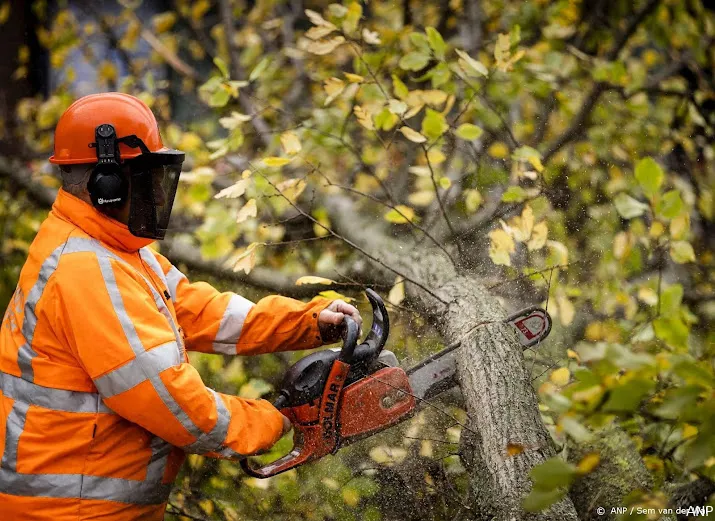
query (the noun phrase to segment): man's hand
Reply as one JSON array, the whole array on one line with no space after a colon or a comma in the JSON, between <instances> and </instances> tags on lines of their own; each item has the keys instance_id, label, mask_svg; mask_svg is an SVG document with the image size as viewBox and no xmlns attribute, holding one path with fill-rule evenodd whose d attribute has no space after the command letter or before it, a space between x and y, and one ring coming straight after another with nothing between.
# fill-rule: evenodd
<instances>
[{"instance_id":1,"label":"man's hand","mask_svg":"<svg viewBox=\"0 0 715 521\"><path fill-rule=\"evenodd\" d=\"M350 316L358 325L360 332L362 331L362 319L358 310L353 306L341 300L335 300L326 308L320 312L318 319L318 324L323 342L329 344L336 342L340 337L342 330L341 326L345 315Z\"/></svg>"}]
</instances>

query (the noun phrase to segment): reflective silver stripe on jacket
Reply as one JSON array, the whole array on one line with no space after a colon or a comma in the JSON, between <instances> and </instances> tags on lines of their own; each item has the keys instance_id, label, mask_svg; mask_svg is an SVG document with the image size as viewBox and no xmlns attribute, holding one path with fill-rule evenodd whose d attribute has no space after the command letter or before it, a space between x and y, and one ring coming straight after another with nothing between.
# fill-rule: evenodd
<instances>
[{"instance_id":1,"label":"reflective silver stripe on jacket","mask_svg":"<svg viewBox=\"0 0 715 521\"><path fill-rule=\"evenodd\" d=\"M252 302L238 295L232 295L223 316L217 333L212 346L214 352L233 355L237 354L236 342L238 342L246 317L254 305Z\"/></svg>"},{"instance_id":2,"label":"reflective silver stripe on jacket","mask_svg":"<svg viewBox=\"0 0 715 521\"><path fill-rule=\"evenodd\" d=\"M171 445L157 437L153 438L151 444L152 451L145 481L76 474L26 474L17 472L17 453L19 440L24 428L27 412L30 406L65 412L114 414L102 401L99 394L51 388L38 385L16 376L0 372L0 390L4 396L13 399L14 403L6 422L6 446L0 465L0 491L10 495L40 497L100 499L140 505L162 504L166 501L171 490L172 484L163 484L162 480Z\"/></svg>"}]
</instances>

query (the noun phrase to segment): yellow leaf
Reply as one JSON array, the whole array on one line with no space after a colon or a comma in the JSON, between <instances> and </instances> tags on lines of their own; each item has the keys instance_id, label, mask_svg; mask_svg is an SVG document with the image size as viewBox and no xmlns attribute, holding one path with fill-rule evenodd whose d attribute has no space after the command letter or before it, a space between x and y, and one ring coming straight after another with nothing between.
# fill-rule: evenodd
<instances>
[{"instance_id":1,"label":"yellow leaf","mask_svg":"<svg viewBox=\"0 0 715 521\"><path fill-rule=\"evenodd\" d=\"M364 81L364 77L363 76L351 73L345 72L344 74L347 79L350 83L360 83Z\"/></svg>"},{"instance_id":2,"label":"yellow leaf","mask_svg":"<svg viewBox=\"0 0 715 521\"><path fill-rule=\"evenodd\" d=\"M573 304L564 294L560 294L557 298L558 307L560 320L563 325L567 326L571 324L575 315L575 309Z\"/></svg>"},{"instance_id":3,"label":"yellow leaf","mask_svg":"<svg viewBox=\"0 0 715 521\"><path fill-rule=\"evenodd\" d=\"M243 170L241 175L244 180L249 178L252 174L252 172L248 169L244 169L246 170Z\"/></svg>"},{"instance_id":4,"label":"yellow leaf","mask_svg":"<svg viewBox=\"0 0 715 521\"><path fill-rule=\"evenodd\" d=\"M577 465L577 469L580 474L587 474L593 471L600 461L600 457L599 453L590 453L585 455Z\"/></svg>"},{"instance_id":5,"label":"yellow leaf","mask_svg":"<svg viewBox=\"0 0 715 521\"><path fill-rule=\"evenodd\" d=\"M524 452L525 448L523 445L515 443L508 443L507 446L506 451L508 456L511 457L515 456Z\"/></svg>"},{"instance_id":6,"label":"yellow leaf","mask_svg":"<svg viewBox=\"0 0 715 521\"><path fill-rule=\"evenodd\" d=\"M546 243L548 234L548 230L547 226L546 221L541 221L534 226L532 233L531 238L527 244L527 248L531 251L540 249L544 247Z\"/></svg>"},{"instance_id":7,"label":"yellow leaf","mask_svg":"<svg viewBox=\"0 0 715 521\"><path fill-rule=\"evenodd\" d=\"M250 218L257 216L257 208L255 199L252 198L240 209L237 215L236 222L240 224Z\"/></svg>"},{"instance_id":8,"label":"yellow leaf","mask_svg":"<svg viewBox=\"0 0 715 521\"><path fill-rule=\"evenodd\" d=\"M201 508L207 515L211 515L214 511L214 504L212 500L210 499L201 499L198 504Z\"/></svg>"},{"instance_id":9,"label":"yellow leaf","mask_svg":"<svg viewBox=\"0 0 715 521\"><path fill-rule=\"evenodd\" d=\"M342 36L336 36L328 40L316 41L311 41L305 46L305 50L313 54L320 55L325 55L330 53L345 42L345 38Z\"/></svg>"},{"instance_id":10,"label":"yellow leaf","mask_svg":"<svg viewBox=\"0 0 715 521\"><path fill-rule=\"evenodd\" d=\"M450 179L448 177L444 176L439 179L438 183L441 188L445 190L449 189L450 188L452 183Z\"/></svg>"},{"instance_id":11,"label":"yellow leaf","mask_svg":"<svg viewBox=\"0 0 715 521\"><path fill-rule=\"evenodd\" d=\"M554 254L555 260L555 264L563 265L568 263L568 250L566 246L562 243L557 241L548 240L546 244L551 249Z\"/></svg>"},{"instance_id":12,"label":"yellow leaf","mask_svg":"<svg viewBox=\"0 0 715 521\"><path fill-rule=\"evenodd\" d=\"M442 151L438 148L431 148L427 154L427 158L430 164L434 166L438 165L442 163L446 160L446 157Z\"/></svg>"},{"instance_id":13,"label":"yellow leaf","mask_svg":"<svg viewBox=\"0 0 715 521\"><path fill-rule=\"evenodd\" d=\"M464 191L465 201L465 206L468 213L474 213L480 206L482 202L482 197L479 191L475 189L468 189Z\"/></svg>"},{"instance_id":14,"label":"yellow leaf","mask_svg":"<svg viewBox=\"0 0 715 521\"><path fill-rule=\"evenodd\" d=\"M300 286L300 285L319 284L330 285L335 284L335 281L326 278L315 276L303 276L296 280L295 285Z\"/></svg>"},{"instance_id":15,"label":"yellow leaf","mask_svg":"<svg viewBox=\"0 0 715 521\"><path fill-rule=\"evenodd\" d=\"M416 218L415 213L413 209L405 205L398 205L392 209L385 214L384 217L387 221L392 223L401 224L407 223L415 220Z\"/></svg>"},{"instance_id":16,"label":"yellow leaf","mask_svg":"<svg viewBox=\"0 0 715 521\"><path fill-rule=\"evenodd\" d=\"M423 103L435 106L443 104L447 99L448 96L446 92L439 90L427 90L425 91L412 91L418 94L421 99Z\"/></svg>"},{"instance_id":17,"label":"yellow leaf","mask_svg":"<svg viewBox=\"0 0 715 521\"><path fill-rule=\"evenodd\" d=\"M300 141L298 137L293 131L287 131L281 134L280 139L283 148L286 154L290 155L294 155L301 151L302 147Z\"/></svg>"},{"instance_id":18,"label":"yellow leaf","mask_svg":"<svg viewBox=\"0 0 715 521\"><path fill-rule=\"evenodd\" d=\"M698 433L698 429L696 426L689 424L685 423L683 427L682 434L683 439L687 439L696 436Z\"/></svg>"},{"instance_id":19,"label":"yellow leaf","mask_svg":"<svg viewBox=\"0 0 715 521\"><path fill-rule=\"evenodd\" d=\"M561 367L553 371L550 376L550 380L555 386L562 387L568 384L570 377L570 373L569 369L565 367Z\"/></svg>"},{"instance_id":20,"label":"yellow leaf","mask_svg":"<svg viewBox=\"0 0 715 521\"><path fill-rule=\"evenodd\" d=\"M235 257L232 258L233 268L233 272L244 271L247 275L254 268L256 261L256 248L259 243L252 243Z\"/></svg>"},{"instance_id":21,"label":"yellow leaf","mask_svg":"<svg viewBox=\"0 0 715 521\"><path fill-rule=\"evenodd\" d=\"M342 492L342 496L344 501L347 506L354 508L359 504L360 498L359 492L353 488L344 488Z\"/></svg>"},{"instance_id":22,"label":"yellow leaf","mask_svg":"<svg viewBox=\"0 0 715 521\"><path fill-rule=\"evenodd\" d=\"M359 105L356 105L353 110L354 113L360 125L369 130L374 130L374 124L372 119L372 115L363 107Z\"/></svg>"},{"instance_id":23,"label":"yellow leaf","mask_svg":"<svg viewBox=\"0 0 715 521\"><path fill-rule=\"evenodd\" d=\"M680 240L685 239L690 227L690 218L688 213L681 213L672 220L670 224L670 234L673 239Z\"/></svg>"},{"instance_id":24,"label":"yellow leaf","mask_svg":"<svg viewBox=\"0 0 715 521\"><path fill-rule=\"evenodd\" d=\"M637 295L640 300L645 303L652 306L657 304L658 300L658 296L654 289L647 287L641 287L638 291Z\"/></svg>"},{"instance_id":25,"label":"yellow leaf","mask_svg":"<svg viewBox=\"0 0 715 521\"><path fill-rule=\"evenodd\" d=\"M11 6L9 1L5 1L0 7L0 25L2 25L8 20L11 10Z\"/></svg>"},{"instance_id":26,"label":"yellow leaf","mask_svg":"<svg viewBox=\"0 0 715 521\"><path fill-rule=\"evenodd\" d=\"M489 232L490 243L489 256L495 264L500 265L511 266L510 254L515 251L515 244L513 239L507 232L500 228L498 228Z\"/></svg>"},{"instance_id":27,"label":"yellow leaf","mask_svg":"<svg viewBox=\"0 0 715 521\"><path fill-rule=\"evenodd\" d=\"M223 189L213 197L217 199L226 198L236 198L242 196L245 192L248 182L245 178L238 181L238 182L231 186Z\"/></svg>"},{"instance_id":28,"label":"yellow leaf","mask_svg":"<svg viewBox=\"0 0 715 521\"><path fill-rule=\"evenodd\" d=\"M412 205L422 207L429 205L435 198L434 190L421 190L416 192L412 193L408 196L408 200Z\"/></svg>"},{"instance_id":29,"label":"yellow leaf","mask_svg":"<svg viewBox=\"0 0 715 521\"><path fill-rule=\"evenodd\" d=\"M423 143L427 141L427 140L423 135L416 131L406 126L404 126L399 129L402 134L409 140L416 143Z\"/></svg>"},{"instance_id":30,"label":"yellow leaf","mask_svg":"<svg viewBox=\"0 0 715 521\"><path fill-rule=\"evenodd\" d=\"M350 302L356 300L351 297L348 297L337 292L333 290L326 290L328 291L323 291L318 294L321 296L333 300L339 299L349 303Z\"/></svg>"},{"instance_id":31,"label":"yellow leaf","mask_svg":"<svg viewBox=\"0 0 715 521\"><path fill-rule=\"evenodd\" d=\"M201 20L206 13L211 7L211 2L208 0L199 0L191 3L191 17L193 21L197 22L201 21Z\"/></svg>"},{"instance_id":32,"label":"yellow leaf","mask_svg":"<svg viewBox=\"0 0 715 521\"><path fill-rule=\"evenodd\" d=\"M510 222L512 235L517 242L525 242L530 238L534 225L534 218L533 211L529 205L526 205L522 212L521 216L513 218Z\"/></svg>"},{"instance_id":33,"label":"yellow leaf","mask_svg":"<svg viewBox=\"0 0 715 521\"><path fill-rule=\"evenodd\" d=\"M263 163L267 166L272 167L281 167L291 162L291 158L275 157L267 157L263 159Z\"/></svg>"},{"instance_id":34,"label":"yellow leaf","mask_svg":"<svg viewBox=\"0 0 715 521\"><path fill-rule=\"evenodd\" d=\"M345 87L345 83L340 79L335 77L331 77L324 81L324 89L328 96L325 101L323 105L328 105L338 96L342 93Z\"/></svg>"},{"instance_id":35,"label":"yellow leaf","mask_svg":"<svg viewBox=\"0 0 715 521\"><path fill-rule=\"evenodd\" d=\"M403 301L405 297L405 291L404 280L402 277L398 276L395 281L394 285L391 289L388 295L388 300L391 304L395 305L399 305Z\"/></svg>"},{"instance_id":36,"label":"yellow leaf","mask_svg":"<svg viewBox=\"0 0 715 521\"><path fill-rule=\"evenodd\" d=\"M107 61L103 61L98 68L97 72L98 76L101 81L112 82L116 81L118 76L118 72L116 66L111 62Z\"/></svg>"},{"instance_id":37,"label":"yellow leaf","mask_svg":"<svg viewBox=\"0 0 715 521\"><path fill-rule=\"evenodd\" d=\"M178 17L175 12L168 11L154 16L152 19L152 24L156 33L161 34L168 31L173 27L176 22Z\"/></svg>"},{"instance_id":38,"label":"yellow leaf","mask_svg":"<svg viewBox=\"0 0 715 521\"><path fill-rule=\"evenodd\" d=\"M370 458L377 463L382 464L386 464L399 463L404 460L407 455L407 450L403 448L397 447L378 446L370 450L369 453Z\"/></svg>"},{"instance_id":39,"label":"yellow leaf","mask_svg":"<svg viewBox=\"0 0 715 521\"><path fill-rule=\"evenodd\" d=\"M281 192L282 195L292 202L296 200L303 192L307 185L306 181L303 179L297 179L293 178L284 181L276 185L277 189Z\"/></svg>"},{"instance_id":40,"label":"yellow leaf","mask_svg":"<svg viewBox=\"0 0 715 521\"><path fill-rule=\"evenodd\" d=\"M578 354L578 353L571 349L567 349L567 356L569 359L573 359L577 361L578 362L580 362L580 358Z\"/></svg>"},{"instance_id":41,"label":"yellow leaf","mask_svg":"<svg viewBox=\"0 0 715 521\"><path fill-rule=\"evenodd\" d=\"M509 150L506 144L502 142L494 142L489 148L487 152L491 156L497 159L503 159L507 157L509 153Z\"/></svg>"},{"instance_id":42,"label":"yellow leaf","mask_svg":"<svg viewBox=\"0 0 715 521\"><path fill-rule=\"evenodd\" d=\"M488 76L488 70L480 61L473 58L463 51L458 49L454 50L460 58L459 63L462 68L471 76ZM475 73L477 74L470 74Z\"/></svg>"},{"instance_id":43,"label":"yellow leaf","mask_svg":"<svg viewBox=\"0 0 715 521\"><path fill-rule=\"evenodd\" d=\"M691 244L686 241L675 241L671 243L669 251L671 257L677 264L683 264L689 262L695 261L695 253Z\"/></svg>"}]
</instances>

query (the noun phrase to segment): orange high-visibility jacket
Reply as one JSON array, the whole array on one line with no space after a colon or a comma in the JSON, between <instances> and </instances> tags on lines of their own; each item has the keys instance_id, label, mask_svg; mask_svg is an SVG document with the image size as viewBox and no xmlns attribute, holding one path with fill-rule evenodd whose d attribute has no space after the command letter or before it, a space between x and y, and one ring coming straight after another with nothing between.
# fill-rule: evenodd
<instances>
[{"instance_id":1,"label":"orange high-visibility jacket","mask_svg":"<svg viewBox=\"0 0 715 521\"><path fill-rule=\"evenodd\" d=\"M167 259L147 248L148 240L132 236L127 227L102 215L88 204L61 190L51 211L32 244L15 293L0 327L0 521L162 520L168 494L186 452L234 459L268 448L281 436L282 416L269 402L224 395L206 387L195 369L188 362L186 351L248 355L285 350L314 348L322 344L317 322L318 313L331 302L323 298L307 304L280 296L269 296L255 304L233 293L221 293L206 283L191 283Z\"/></svg>"}]
</instances>

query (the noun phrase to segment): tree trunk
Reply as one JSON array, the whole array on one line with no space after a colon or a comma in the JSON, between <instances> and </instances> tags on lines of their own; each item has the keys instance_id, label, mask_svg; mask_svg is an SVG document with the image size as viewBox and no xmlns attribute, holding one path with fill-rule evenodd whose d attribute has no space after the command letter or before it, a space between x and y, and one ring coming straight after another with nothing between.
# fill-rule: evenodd
<instances>
[{"instance_id":1,"label":"tree trunk","mask_svg":"<svg viewBox=\"0 0 715 521\"><path fill-rule=\"evenodd\" d=\"M390 267L426 286L429 292L407 282L408 295L426 315L432 317L446 344L462 341L458 354L458 370L470 428L477 443L462 445L467 449L461 455L470 473L470 480L475 496L475 509L486 518L498 520L538 519L549 520L578 520L573 503L568 497L540 514L527 515L521 509L521 502L531 487L528 475L530 469L553 455L549 435L539 415L536 395L524 362L522 349L510 327L502 322L506 314L497 301L476 279L461 275L441 251L425 247L415 248L387 235L375 223L381 223L380 217L372 218L363 211L357 212L350 198L334 195L324 201L337 232L363 248L368 253ZM524 452L512 457L507 455L508 443L524 446ZM377 265L384 278L395 276L382 265Z\"/></svg>"}]
</instances>

